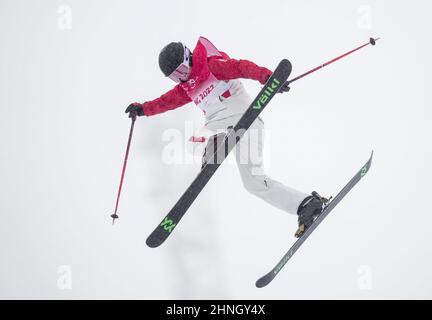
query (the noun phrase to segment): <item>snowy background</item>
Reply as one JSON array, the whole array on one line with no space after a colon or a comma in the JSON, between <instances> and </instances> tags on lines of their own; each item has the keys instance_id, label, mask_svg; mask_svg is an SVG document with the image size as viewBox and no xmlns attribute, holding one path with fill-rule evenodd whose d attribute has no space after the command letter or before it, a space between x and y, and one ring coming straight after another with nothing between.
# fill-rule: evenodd
<instances>
[{"instance_id":1,"label":"snowy background","mask_svg":"<svg viewBox=\"0 0 432 320\"><path fill-rule=\"evenodd\" d=\"M430 82L432 47L430 40L430 1L236 1L168 1L0 0L0 298L77 298L190 299L195 298L260 299L337 298L358 299L403 298L432 298L432 217L429 203L432 159ZM137 120L119 213L120 218L113 228L111 220L130 122L123 112L129 102L154 99L174 85L160 73L157 62L158 51L170 41L182 41L193 48L199 35L207 36L217 47L236 58L245 58L272 69L282 57L292 60L295 76L363 43L373 36L382 36L382 41L296 83L289 94L278 96L263 113L269 139L267 147L269 176L307 192L315 189L326 195L335 194L367 159L372 148L376 153L371 171L321 225L269 287L256 290L254 281L272 268L293 242L297 218L280 211L243 191L236 165L224 164L189 211L170 239L158 249L149 249L144 241L196 175L200 165L182 162L171 164L162 161L167 130L177 130L183 143L189 136L184 127L203 125L202 113L192 104L166 114ZM243 81L252 96L261 88L257 82Z\"/></svg>"}]
</instances>

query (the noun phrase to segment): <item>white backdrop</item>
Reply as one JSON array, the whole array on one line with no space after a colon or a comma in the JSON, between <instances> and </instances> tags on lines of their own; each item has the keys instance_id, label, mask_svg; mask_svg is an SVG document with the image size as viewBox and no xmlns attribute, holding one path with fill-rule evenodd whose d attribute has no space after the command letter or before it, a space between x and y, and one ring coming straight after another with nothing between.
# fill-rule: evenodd
<instances>
[{"instance_id":1,"label":"white backdrop","mask_svg":"<svg viewBox=\"0 0 432 320\"><path fill-rule=\"evenodd\" d=\"M432 298L431 213L429 202L431 172L429 75L431 71L430 1L265 1L136 1L68 0L60 1L0 0L0 262L0 298L133 298L156 299L224 298L255 299L342 298L355 299L404 298ZM235 165L224 164L179 225L172 237L159 249L149 249L144 241L190 183L200 167L195 164L167 164L160 158L166 144L161 138L168 128L184 133L185 121L199 127L204 122L199 110L192 104L162 115L137 120L119 213L121 217L113 228L109 216L113 210L130 121L123 112L128 103L156 98L174 85L162 76L157 63L158 51L170 41L183 41L193 48L199 35L206 36L234 58L245 58L272 69L282 57L292 60L295 76L378 35L382 41L294 84L290 93L277 97L262 114L268 131L269 176L308 192L315 189L326 195L335 194L367 159L372 148L376 153L371 171L321 225L269 287L256 290L254 281L272 268L293 242L297 219L278 210L244 192ZM259 91L259 83L248 80L243 81L252 96Z\"/></svg>"}]
</instances>

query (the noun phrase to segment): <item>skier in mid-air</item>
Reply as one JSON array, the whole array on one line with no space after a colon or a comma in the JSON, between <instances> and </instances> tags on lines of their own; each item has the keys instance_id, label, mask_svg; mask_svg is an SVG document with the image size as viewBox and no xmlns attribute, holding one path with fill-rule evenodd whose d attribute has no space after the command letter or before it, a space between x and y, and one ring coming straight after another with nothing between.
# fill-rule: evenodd
<instances>
[{"instance_id":1,"label":"skier in mid-air","mask_svg":"<svg viewBox=\"0 0 432 320\"><path fill-rule=\"evenodd\" d=\"M252 101L239 80L241 78L256 80L262 84L266 83L272 72L266 68L258 66L251 61L231 59L226 53L220 51L206 38L200 37L195 48L192 52L181 42L173 42L164 47L159 55L159 66L164 75L177 83L175 87L155 100L139 103L130 104L125 111L131 116L151 116L175 109L193 101L203 112L205 116L205 129L215 133L235 125L250 105ZM246 190L285 212L298 215L298 228L294 236L300 237L322 211L324 200L316 192L310 195L287 186L270 178L264 173L262 157L252 158L250 152L236 152L236 160L243 183ZM252 139L250 135L245 135L238 143L237 148L257 151L260 156L263 148L262 133L264 126L262 119L258 117L253 123L249 130L254 130L258 133L257 138ZM203 158L203 165L207 161L217 147L219 135L215 134L208 139ZM286 83L281 89L280 93L290 91Z\"/></svg>"}]
</instances>

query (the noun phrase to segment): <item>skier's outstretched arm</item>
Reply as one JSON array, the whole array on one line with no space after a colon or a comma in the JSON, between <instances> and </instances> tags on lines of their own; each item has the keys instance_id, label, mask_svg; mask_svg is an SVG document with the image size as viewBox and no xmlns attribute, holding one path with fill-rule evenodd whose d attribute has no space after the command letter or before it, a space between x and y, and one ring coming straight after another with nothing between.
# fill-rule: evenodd
<instances>
[{"instance_id":1,"label":"skier's outstretched arm","mask_svg":"<svg viewBox=\"0 0 432 320\"><path fill-rule=\"evenodd\" d=\"M162 113L171 110L175 109L184 105L190 102L191 100L189 97L179 85L177 85L171 90L156 99L142 103L134 103L128 106L125 112L131 116L132 113L134 113L138 116L150 116Z\"/></svg>"},{"instance_id":2,"label":"skier's outstretched arm","mask_svg":"<svg viewBox=\"0 0 432 320\"><path fill-rule=\"evenodd\" d=\"M211 71L219 80L231 80L241 78L256 80L263 84L264 84L271 75L272 71L264 67L261 67L250 61L246 60L240 60L228 58L227 59L213 58L209 60L208 64Z\"/></svg>"},{"instance_id":3,"label":"skier's outstretched arm","mask_svg":"<svg viewBox=\"0 0 432 320\"><path fill-rule=\"evenodd\" d=\"M213 58L209 60L208 64L211 71L219 80L231 80L241 78L256 80L260 82L260 83L264 85L273 72L268 69L260 66L248 60L240 60L228 58L224 59L217 58ZM289 87L285 85L281 88L280 92L285 92L289 91Z\"/></svg>"}]
</instances>

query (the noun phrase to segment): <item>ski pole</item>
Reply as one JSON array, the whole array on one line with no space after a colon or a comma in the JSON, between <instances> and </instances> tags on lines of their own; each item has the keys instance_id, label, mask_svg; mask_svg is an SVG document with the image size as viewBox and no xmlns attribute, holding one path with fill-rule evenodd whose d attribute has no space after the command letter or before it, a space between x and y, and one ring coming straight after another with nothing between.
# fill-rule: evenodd
<instances>
[{"instance_id":1,"label":"ski pole","mask_svg":"<svg viewBox=\"0 0 432 320\"><path fill-rule=\"evenodd\" d=\"M115 213L110 216L113 220L113 224L118 217L117 213L119 202L121 192L127 163L132 137L133 132L134 128L134 124L136 119L136 114L133 114L131 118L131 124L128 141L124 160L119 187L117 197L115 209Z\"/></svg>"},{"instance_id":2,"label":"ski pole","mask_svg":"<svg viewBox=\"0 0 432 320\"><path fill-rule=\"evenodd\" d=\"M371 44L373 47L380 38L370 38L368 43L362 45L352 50L321 65L315 68L314 68L307 72L294 78L294 79L287 81L288 85L310 74L327 66L361 49Z\"/></svg>"}]
</instances>

